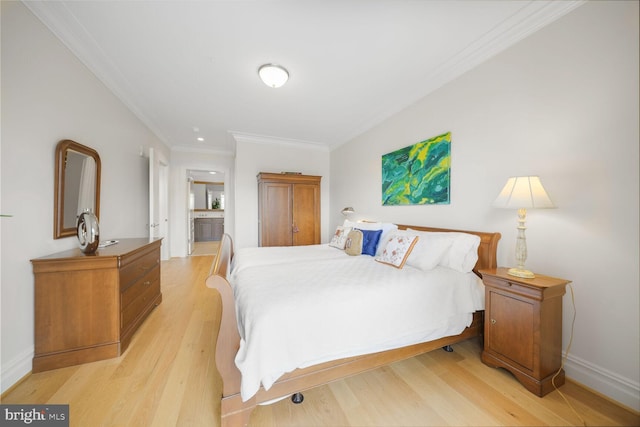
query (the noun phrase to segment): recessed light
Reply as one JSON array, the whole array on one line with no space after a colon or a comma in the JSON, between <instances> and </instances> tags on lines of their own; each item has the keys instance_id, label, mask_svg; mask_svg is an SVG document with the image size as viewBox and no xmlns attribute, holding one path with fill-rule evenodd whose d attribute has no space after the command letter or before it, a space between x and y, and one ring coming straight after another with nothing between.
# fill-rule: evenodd
<instances>
[{"instance_id":1,"label":"recessed light","mask_svg":"<svg viewBox=\"0 0 640 427\"><path fill-rule=\"evenodd\" d=\"M208 173L214 175L218 172L215 171L211 171Z\"/></svg>"},{"instance_id":2,"label":"recessed light","mask_svg":"<svg viewBox=\"0 0 640 427\"><path fill-rule=\"evenodd\" d=\"M204 138L202 137L197 137L197 141L202 142L204 141Z\"/></svg>"}]
</instances>

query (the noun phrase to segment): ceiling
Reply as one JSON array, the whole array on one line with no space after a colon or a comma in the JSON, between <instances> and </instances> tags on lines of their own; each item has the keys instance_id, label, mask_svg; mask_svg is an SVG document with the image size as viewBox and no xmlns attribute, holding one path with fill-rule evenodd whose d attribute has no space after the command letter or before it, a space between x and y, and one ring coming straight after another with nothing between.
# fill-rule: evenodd
<instances>
[{"instance_id":1,"label":"ceiling","mask_svg":"<svg viewBox=\"0 0 640 427\"><path fill-rule=\"evenodd\" d=\"M558 18L579 5L582 1L484 1L324 0L290 1L257 0L253 1L29 1L24 4L165 143L173 149L208 151L233 151L235 139L246 138L262 141L283 140L294 143L335 147L362 133L495 54ZM258 67L266 63L279 63L289 70L290 79L282 88L274 89L262 84L257 73Z\"/></svg>"}]
</instances>

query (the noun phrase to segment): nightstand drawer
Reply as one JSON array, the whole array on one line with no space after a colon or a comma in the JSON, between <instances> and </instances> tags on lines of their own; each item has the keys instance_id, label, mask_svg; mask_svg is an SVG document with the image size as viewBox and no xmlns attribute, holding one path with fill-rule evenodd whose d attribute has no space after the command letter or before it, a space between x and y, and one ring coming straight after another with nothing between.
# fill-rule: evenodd
<instances>
[{"instance_id":1,"label":"nightstand drawer","mask_svg":"<svg viewBox=\"0 0 640 427\"><path fill-rule=\"evenodd\" d=\"M539 300L542 299L542 290L539 288L524 285L515 281L487 276L483 276L483 281L485 285L505 292L511 295L519 295L527 298L531 298Z\"/></svg>"}]
</instances>

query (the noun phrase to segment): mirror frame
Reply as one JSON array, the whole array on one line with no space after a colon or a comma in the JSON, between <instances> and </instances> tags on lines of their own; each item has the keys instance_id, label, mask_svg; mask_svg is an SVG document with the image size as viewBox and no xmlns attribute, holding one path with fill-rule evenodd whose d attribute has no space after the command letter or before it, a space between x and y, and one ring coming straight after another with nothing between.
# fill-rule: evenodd
<instances>
[{"instance_id":1,"label":"mirror frame","mask_svg":"<svg viewBox=\"0 0 640 427\"><path fill-rule=\"evenodd\" d=\"M207 181L195 180L191 183L193 184L197 184L212 185L223 186L223 193L224 191L224 181ZM218 211L223 210L223 209L201 208L195 208L195 205L193 211Z\"/></svg>"},{"instance_id":2,"label":"mirror frame","mask_svg":"<svg viewBox=\"0 0 640 427\"><path fill-rule=\"evenodd\" d=\"M94 213L99 219L100 196L101 160L96 150L71 140L62 140L56 145L55 162L54 215L54 239L57 239L76 235L77 231L75 227L71 228L64 228L64 209L65 181L65 172L67 153L71 150L93 158L96 164L95 197L95 209Z\"/></svg>"}]
</instances>

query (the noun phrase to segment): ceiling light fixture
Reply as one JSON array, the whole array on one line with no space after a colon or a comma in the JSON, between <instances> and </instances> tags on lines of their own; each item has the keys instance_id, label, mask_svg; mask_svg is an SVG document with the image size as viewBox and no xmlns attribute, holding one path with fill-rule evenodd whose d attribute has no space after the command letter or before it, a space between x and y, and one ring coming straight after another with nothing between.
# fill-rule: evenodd
<instances>
[{"instance_id":1,"label":"ceiling light fixture","mask_svg":"<svg viewBox=\"0 0 640 427\"><path fill-rule=\"evenodd\" d=\"M277 88L283 86L287 81L289 77L289 73L284 67L274 64L264 64L258 68L258 73L262 81L268 86L273 88Z\"/></svg>"},{"instance_id":2,"label":"ceiling light fixture","mask_svg":"<svg viewBox=\"0 0 640 427\"><path fill-rule=\"evenodd\" d=\"M204 141L204 138L202 137L197 137L197 141L202 142Z\"/></svg>"}]
</instances>

